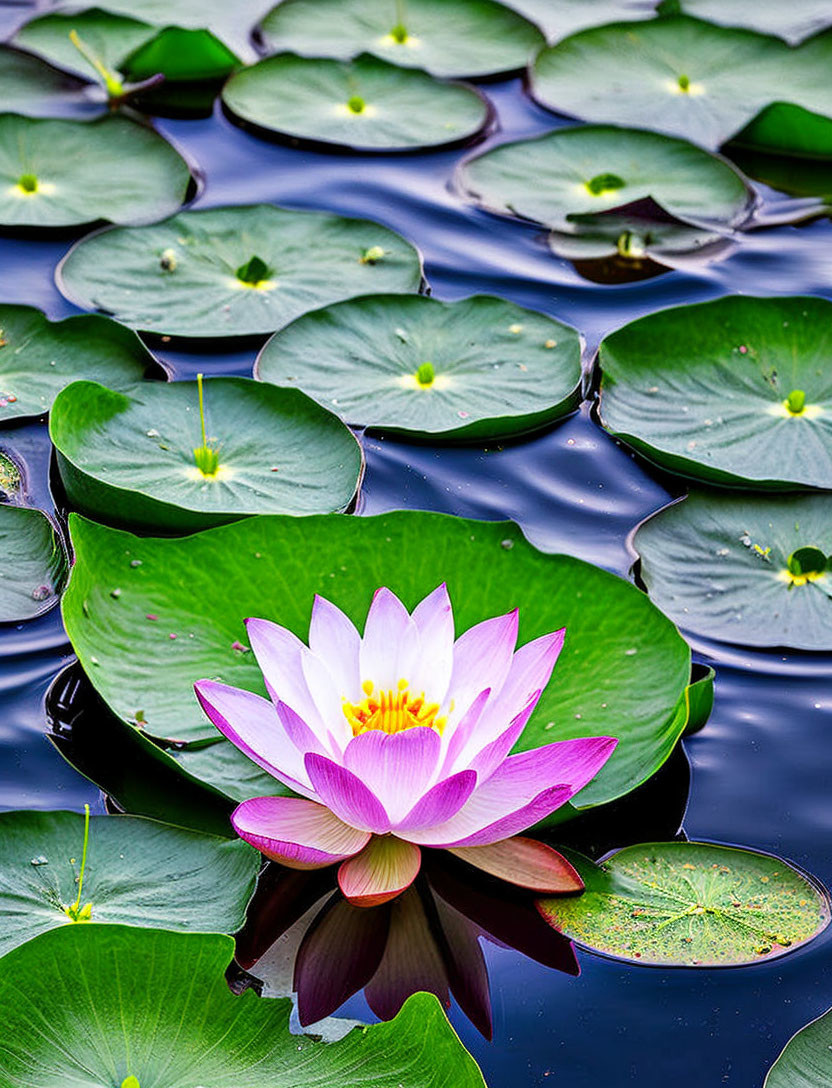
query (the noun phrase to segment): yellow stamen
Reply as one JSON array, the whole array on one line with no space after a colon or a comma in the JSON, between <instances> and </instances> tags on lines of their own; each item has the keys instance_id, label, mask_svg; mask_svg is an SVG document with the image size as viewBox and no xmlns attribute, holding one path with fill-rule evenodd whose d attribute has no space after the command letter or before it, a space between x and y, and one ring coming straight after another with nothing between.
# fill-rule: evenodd
<instances>
[{"instance_id":1,"label":"yellow stamen","mask_svg":"<svg viewBox=\"0 0 832 1088\"><path fill-rule=\"evenodd\" d=\"M354 736L373 730L379 730L389 734L397 733L415 727L434 728L441 734L446 724L446 716L438 717L440 707L438 703L426 703L424 693L415 696L410 693L408 681L402 678L398 682L398 690L377 690L371 681L364 681L361 687L367 697L356 704L344 699L343 710Z\"/></svg>"}]
</instances>

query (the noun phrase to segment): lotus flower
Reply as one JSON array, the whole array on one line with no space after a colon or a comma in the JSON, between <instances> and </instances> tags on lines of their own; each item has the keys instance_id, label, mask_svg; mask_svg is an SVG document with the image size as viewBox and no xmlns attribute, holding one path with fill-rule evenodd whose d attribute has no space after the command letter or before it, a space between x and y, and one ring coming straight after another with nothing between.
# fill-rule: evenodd
<instances>
[{"instance_id":1,"label":"lotus flower","mask_svg":"<svg viewBox=\"0 0 832 1088\"><path fill-rule=\"evenodd\" d=\"M561 741L509 756L548 681L564 641L563 629L517 648L518 610L477 624L455 640L451 602L443 583L410 613L387 587L374 594L362 638L341 609L316 595L311 617L308 648L289 630L263 619L247 620L248 635L272 701L216 681L202 680L194 686L202 707L221 733L263 769L300 796L261 797L242 802L231 816L236 833L268 857L294 869L312 869L339 863L338 881L344 896L357 906L374 906L394 898L411 884L420 870L422 847L446 849L492 874L540 892L580 891L580 879L565 859L544 844L517 835L564 804L597 774L617 742L608 736Z\"/></svg>"}]
</instances>

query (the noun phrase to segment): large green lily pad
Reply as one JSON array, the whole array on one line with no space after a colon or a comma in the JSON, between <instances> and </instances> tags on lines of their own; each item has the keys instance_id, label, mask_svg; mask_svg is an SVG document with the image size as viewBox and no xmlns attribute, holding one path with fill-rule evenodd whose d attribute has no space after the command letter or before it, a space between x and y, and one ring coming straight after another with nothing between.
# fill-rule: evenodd
<instances>
[{"instance_id":1,"label":"large green lily pad","mask_svg":"<svg viewBox=\"0 0 832 1088\"><path fill-rule=\"evenodd\" d=\"M270 53L290 51L303 55L347 60L366 52L399 66L419 68L439 77L480 77L523 69L529 58L544 42L538 29L517 13L491 0L418 0L283 0L262 22L260 29Z\"/></svg>"},{"instance_id":2,"label":"large green lily pad","mask_svg":"<svg viewBox=\"0 0 832 1088\"><path fill-rule=\"evenodd\" d=\"M832 302L810 297L762 298L731 296L716 301L664 310L633 322L603 340L599 356L602 373L600 410L603 426L657 463L673 471L710 482L770 488L803 487L832 488L832 372L828 366L832 343Z\"/></svg>"},{"instance_id":3,"label":"large green lily pad","mask_svg":"<svg viewBox=\"0 0 832 1088\"><path fill-rule=\"evenodd\" d=\"M590 3L585 0L506 0L508 6L519 11L543 30L548 40L554 42L590 27L603 25L619 21L650 19L655 13L656 0L594 0Z\"/></svg>"},{"instance_id":4,"label":"large green lily pad","mask_svg":"<svg viewBox=\"0 0 832 1088\"><path fill-rule=\"evenodd\" d=\"M291 211L264 204L181 213L157 225L134 228L111 228L82 240L73 247L59 266L57 277L60 290L81 308L104 311L130 326L162 335L204 338L268 334L310 309L366 293L417 291L421 281L421 262L417 251L396 233L367 220L349 219L320 212Z\"/></svg>"},{"instance_id":5,"label":"large green lily pad","mask_svg":"<svg viewBox=\"0 0 832 1088\"><path fill-rule=\"evenodd\" d=\"M88 847L79 904L78 893L84 842L84 815L68 812L17 812L0 813L0 910L5 921L0 939L0 955L52 928L75 924L67 909L76 906L82 922L119 924L180 931L234 933L244 923L246 906L253 891L260 860L256 852L239 841L218 838L132 816L91 816Z\"/></svg>"},{"instance_id":6,"label":"large green lily pad","mask_svg":"<svg viewBox=\"0 0 832 1088\"><path fill-rule=\"evenodd\" d=\"M352 433L337 417L297 390L284 390L236 377L216 377L204 382L207 448L216 452L217 464L198 468L194 450L203 447L197 382L146 383L122 394L93 382L75 382L56 397L50 417L50 435L58 453L58 464L70 503L100 520L166 531L193 531L256 513L311 514L345 510L356 494L363 466L362 450Z\"/></svg>"},{"instance_id":7,"label":"large green lily pad","mask_svg":"<svg viewBox=\"0 0 832 1088\"><path fill-rule=\"evenodd\" d=\"M71 529L76 559L63 607L69 637L93 684L117 714L130 722L141 707L144 731L160 737L201 743L217 735L198 707L192 689L193 681L207 676L262 693L262 678L251 653L245 652L245 616L272 618L306 639L314 593L325 594L362 626L374 591L381 584L394 589L409 607L446 579L460 632L482 619L520 606L520 642L566 625L568 635L557 669L519 743L526 750L561 738L607 734L621 738L613 757L577 800L581 807L600 804L629 792L662 765L686 725L690 652L672 624L633 585L579 560L536 552L513 523L484 523L432 513L402 512L373 517L255 518L178 540L143 539L72 516Z\"/></svg>"},{"instance_id":8,"label":"large green lily pad","mask_svg":"<svg viewBox=\"0 0 832 1088\"><path fill-rule=\"evenodd\" d=\"M763 1088L826 1088L832 1077L832 1008L796 1033L789 1041L768 1073Z\"/></svg>"},{"instance_id":9,"label":"large green lily pad","mask_svg":"<svg viewBox=\"0 0 832 1088\"><path fill-rule=\"evenodd\" d=\"M727 162L687 142L650 132L604 125L592 125L561 129L535 138L505 144L467 161L460 180L470 196L489 210L528 219L559 231L581 233L574 216L594 215L649 199L670 215L693 224L729 227L746 220L753 204L753 196L739 172Z\"/></svg>"},{"instance_id":10,"label":"large green lily pad","mask_svg":"<svg viewBox=\"0 0 832 1088\"><path fill-rule=\"evenodd\" d=\"M346 62L285 54L262 61L233 75L222 91L222 101L235 118L288 139L346 147L366 151L401 151L460 144L474 137L488 123L490 112L486 101L470 87L440 82L425 73L399 67L368 55Z\"/></svg>"},{"instance_id":11,"label":"large green lily pad","mask_svg":"<svg viewBox=\"0 0 832 1088\"><path fill-rule=\"evenodd\" d=\"M641 525L632 542L641 559L641 576L653 600L675 623L696 635L746 645L832 651L832 498L826 495L775 497L750 497L741 493L715 494L694 491L683 502L670 506Z\"/></svg>"},{"instance_id":12,"label":"large green lily pad","mask_svg":"<svg viewBox=\"0 0 832 1088\"><path fill-rule=\"evenodd\" d=\"M11 113L0 115L0 225L7 227L64 227L104 220L119 223L161 218L174 212L185 199L191 178L188 166L171 145L150 128L113 115L90 122L26 118Z\"/></svg>"},{"instance_id":13,"label":"large green lily pad","mask_svg":"<svg viewBox=\"0 0 832 1088\"><path fill-rule=\"evenodd\" d=\"M826 0L802 0L798 3L788 4L778 0L763 0L750 4L745 0L667 0L659 6L660 13L663 9L677 11L716 24L734 27L743 27L779 37L794 45L806 38L832 26L832 10Z\"/></svg>"},{"instance_id":14,"label":"large green lily pad","mask_svg":"<svg viewBox=\"0 0 832 1088\"><path fill-rule=\"evenodd\" d=\"M446 1020L438 1000L423 993L411 998L394 1021L354 1031L337 1043L325 1043L289 1033L290 999L259 999L251 989L235 997L223 978L233 954L233 939L220 935L183 934L117 926L73 926L57 928L4 957L0 991L0 1012L4 1025L4 1044L0 1054L0 1077L6 1088L196 1088L311 1088L326 1084L362 1088L371 1083L439 1088L450 1083L463 1088L484 1088L483 1077Z\"/></svg>"},{"instance_id":15,"label":"large green lily pad","mask_svg":"<svg viewBox=\"0 0 832 1088\"><path fill-rule=\"evenodd\" d=\"M830 923L830 904L826 892L786 862L771 855L735 848L695 842L669 842L637 845L623 849L599 865L569 851L568 856L583 878L586 890L579 898L555 897L539 900L538 909L551 925L589 950L644 965L712 967L755 963L776 958L812 940Z\"/></svg>"},{"instance_id":16,"label":"large green lily pad","mask_svg":"<svg viewBox=\"0 0 832 1088\"><path fill-rule=\"evenodd\" d=\"M48 412L56 395L69 383L79 378L101 381L118 390L126 389L159 370L159 365L136 334L113 321L96 315L80 315L52 322L38 309L28 306L0 305L0 422L40 415Z\"/></svg>"},{"instance_id":17,"label":"large green lily pad","mask_svg":"<svg viewBox=\"0 0 832 1088\"><path fill-rule=\"evenodd\" d=\"M798 159L819 160L828 168L828 160L832 160L832 118L788 103L775 103L765 108L745 129L736 135L731 145L732 156L740 148L765 153L774 159L783 175L775 179L782 184L773 185L788 192L801 186L801 174L805 172L805 164L796 165ZM830 189L825 186L820 190L822 195L828 195ZM790 156L786 162L782 156Z\"/></svg>"},{"instance_id":18,"label":"large green lily pad","mask_svg":"<svg viewBox=\"0 0 832 1088\"><path fill-rule=\"evenodd\" d=\"M36 57L0 45L0 101L4 110L35 117L92 115L101 112L101 103L95 104L87 95L87 83L68 73L60 71Z\"/></svg>"},{"instance_id":19,"label":"large green lily pad","mask_svg":"<svg viewBox=\"0 0 832 1088\"><path fill-rule=\"evenodd\" d=\"M50 519L38 509L0 504L0 623L19 622L41 615L55 605L66 571L66 559L61 542Z\"/></svg>"},{"instance_id":20,"label":"large green lily pad","mask_svg":"<svg viewBox=\"0 0 832 1088\"><path fill-rule=\"evenodd\" d=\"M297 386L354 425L463 440L502 437L528 431L557 419L577 406L581 376L580 336L568 326L500 299L481 296L447 304L424 296L368 296L309 313L275 335L264 347L255 366L255 376L280 386Z\"/></svg>"}]
</instances>

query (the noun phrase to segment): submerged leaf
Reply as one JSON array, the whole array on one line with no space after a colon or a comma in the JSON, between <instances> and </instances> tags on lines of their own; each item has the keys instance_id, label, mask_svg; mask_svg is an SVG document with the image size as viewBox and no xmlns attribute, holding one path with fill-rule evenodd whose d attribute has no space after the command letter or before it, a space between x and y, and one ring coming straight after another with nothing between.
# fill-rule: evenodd
<instances>
[{"instance_id":1,"label":"submerged leaf","mask_svg":"<svg viewBox=\"0 0 832 1088\"><path fill-rule=\"evenodd\" d=\"M42 511L25 507L0 504L0 623L15 623L35 618L55 606L65 576L67 563L63 547L51 520Z\"/></svg>"}]
</instances>

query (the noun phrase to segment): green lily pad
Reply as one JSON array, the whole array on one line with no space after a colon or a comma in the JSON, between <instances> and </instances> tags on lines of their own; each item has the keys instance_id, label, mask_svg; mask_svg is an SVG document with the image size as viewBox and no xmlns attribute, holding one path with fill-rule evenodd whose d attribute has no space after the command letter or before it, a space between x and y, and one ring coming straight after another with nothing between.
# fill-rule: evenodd
<instances>
[{"instance_id":1,"label":"green lily pad","mask_svg":"<svg viewBox=\"0 0 832 1088\"><path fill-rule=\"evenodd\" d=\"M586 30L540 52L531 70L532 92L545 107L590 121L639 126L682 137L708 148L717 148L743 128L777 97L813 109L812 105L792 96L798 92L802 59L781 40L745 30L720 27L682 16L636 23L622 23Z\"/></svg>"},{"instance_id":2,"label":"green lily pad","mask_svg":"<svg viewBox=\"0 0 832 1088\"><path fill-rule=\"evenodd\" d=\"M794 45L808 37L832 26L832 10L826 0L802 0L795 4L786 4L779 0L760 0L750 6L746 0L665 0L664 4L659 4L659 12L668 9L720 25L734 27L743 27L779 37Z\"/></svg>"},{"instance_id":3,"label":"green lily pad","mask_svg":"<svg viewBox=\"0 0 832 1088\"><path fill-rule=\"evenodd\" d=\"M816 651L832 649L832 498L826 495L770 497L693 492L682 502L666 508L643 523L633 537L633 545L641 558L641 576L652 599L675 623L694 634L737 644L768 647L779 646Z\"/></svg>"},{"instance_id":4,"label":"green lily pad","mask_svg":"<svg viewBox=\"0 0 832 1088\"><path fill-rule=\"evenodd\" d=\"M68 634L93 684L115 712L129 722L141 706L145 733L197 743L216 738L216 732L201 712L191 689L195 680L207 676L262 693L262 678L251 653L246 652L244 617L264 616L283 624L305 639L315 592L332 599L362 626L375 588L387 584L410 607L446 579L460 630L519 605L521 643L565 625L568 633L557 669L519 743L525 750L565 737L612 735L621 738L617 749L597 778L578 797L580 808L600 804L629 792L663 765L686 724L690 653L674 626L631 584L574 558L539 554L513 523L485 523L431 513L402 512L374 517L255 518L178 540L143 539L72 516L71 529L76 559L63 607Z\"/></svg>"},{"instance_id":5,"label":"green lily pad","mask_svg":"<svg viewBox=\"0 0 832 1088\"><path fill-rule=\"evenodd\" d=\"M649 262L665 267L684 265L692 256L717 257L728 252L732 247L725 228L713 229L688 225L663 214L658 205L642 210L638 205L631 209L613 210L593 215L577 215L570 217L570 232L551 231L546 242L553 253L574 262L593 261L615 258L623 269L636 271Z\"/></svg>"},{"instance_id":6,"label":"green lily pad","mask_svg":"<svg viewBox=\"0 0 832 1088\"><path fill-rule=\"evenodd\" d=\"M233 939L220 935L183 934L118 926L66 926L39 937L4 957L0 991L0 1015L5 1026L0 1071L4 1088L119 1088L261 1088L303 1088L336 1083L344 1088L363 1088L370 1083L485 1088L481 1073L452 1030L435 996L424 994L413 995L393 1022L353 1031L339 1042L325 1043L289 1033L290 999L261 999L251 990L235 997L223 977L235 951Z\"/></svg>"},{"instance_id":7,"label":"green lily pad","mask_svg":"<svg viewBox=\"0 0 832 1088\"><path fill-rule=\"evenodd\" d=\"M763 1088L826 1088L832 1076L832 1008L796 1033L789 1041L768 1073Z\"/></svg>"},{"instance_id":8,"label":"green lily pad","mask_svg":"<svg viewBox=\"0 0 832 1088\"><path fill-rule=\"evenodd\" d=\"M104 382L116 389L126 389L159 370L160 366L135 333L108 319L95 315L80 315L52 322L38 309L28 306L0 305L0 422L41 415L48 412L56 395L72 381L82 378Z\"/></svg>"},{"instance_id":9,"label":"green lily pad","mask_svg":"<svg viewBox=\"0 0 832 1088\"><path fill-rule=\"evenodd\" d=\"M95 816L90 819L89 842L78 899L84 840L85 816L69 812L17 812L0 813L0 908L5 922L0 941L0 956L51 929L73 924L72 908L83 922L110 923L191 932L235 932L243 923L260 864L258 854L240 841L220 839L133 816Z\"/></svg>"},{"instance_id":10,"label":"green lily pad","mask_svg":"<svg viewBox=\"0 0 832 1088\"><path fill-rule=\"evenodd\" d=\"M602 125L591 125L560 129L532 139L505 144L467 161L462 171L462 184L471 197L490 211L521 217L562 232L581 233L574 217L594 215L650 199L672 217L697 225L732 227L747 219L753 205L753 196L741 175L729 163L687 142L645 131Z\"/></svg>"},{"instance_id":11,"label":"green lily pad","mask_svg":"<svg viewBox=\"0 0 832 1088\"><path fill-rule=\"evenodd\" d=\"M15 623L35 618L55 606L66 572L66 557L60 540L50 519L41 510L2 504L0 508L0 623Z\"/></svg>"},{"instance_id":12,"label":"green lily pad","mask_svg":"<svg viewBox=\"0 0 832 1088\"><path fill-rule=\"evenodd\" d=\"M101 113L101 103L96 104L87 97L88 86L86 82L59 70L33 56L0 45L0 101L2 109L33 117L44 117L64 115L80 116Z\"/></svg>"},{"instance_id":13,"label":"green lily pad","mask_svg":"<svg viewBox=\"0 0 832 1088\"><path fill-rule=\"evenodd\" d=\"M750 964L774 959L812 940L830 923L830 903L825 891L789 864L769 854L698 842L669 842L637 845L623 849L598 866L580 855L567 854L585 882L585 892L578 898L556 897L539 900L538 909L552 926L591 951L644 965L711 967Z\"/></svg>"},{"instance_id":14,"label":"green lily pad","mask_svg":"<svg viewBox=\"0 0 832 1088\"><path fill-rule=\"evenodd\" d=\"M207 442L203 448L197 382L147 383L121 394L94 382L75 382L56 397L50 417L50 436L57 450L60 472L70 503L102 521L164 531L194 531L257 513L314 514L345 510L356 494L363 467L362 450L352 433L337 417L297 390L283 390L235 377L208 378L204 386Z\"/></svg>"},{"instance_id":15,"label":"green lily pad","mask_svg":"<svg viewBox=\"0 0 832 1088\"><path fill-rule=\"evenodd\" d=\"M255 377L280 386L296 386L341 415L350 424L382 430L466 440L520 434L549 423L575 408L580 398L581 342L576 331L550 318L496 298L481 296L447 304L424 296L407 297L387 295L349 301L305 315L275 335L262 350L255 366Z\"/></svg>"},{"instance_id":16,"label":"green lily pad","mask_svg":"<svg viewBox=\"0 0 832 1088\"><path fill-rule=\"evenodd\" d=\"M259 29L270 53L289 51L308 56L348 60L365 52L402 67L420 68L437 77L480 77L523 69L530 57L544 42L538 29L517 13L492 0L455 0L451 6L444 0L408 0L398 3L393 0L284 0L265 17Z\"/></svg>"},{"instance_id":17,"label":"green lily pad","mask_svg":"<svg viewBox=\"0 0 832 1088\"><path fill-rule=\"evenodd\" d=\"M588 28L620 21L648 19L654 17L656 0L592 0L591 4L584 0L505 0L508 6L520 12L542 29L548 41L553 42Z\"/></svg>"},{"instance_id":18,"label":"green lily pad","mask_svg":"<svg viewBox=\"0 0 832 1088\"><path fill-rule=\"evenodd\" d=\"M725 485L738 484L763 488L809 487L832 488L832 374L827 363L832 345L832 302L810 297L762 298L731 296L710 302L664 310L631 323L604 339L599 356L602 373L600 412L604 427L663 467L694 478Z\"/></svg>"},{"instance_id":19,"label":"green lily pad","mask_svg":"<svg viewBox=\"0 0 832 1088\"><path fill-rule=\"evenodd\" d=\"M310 309L366 293L417 291L421 282L420 254L399 235L372 222L316 212L291 211L263 204L184 212L156 225L134 228L111 228L81 240L69 252L57 270L58 285L67 298L84 309L103 311L132 327L161 335L203 338L268 334Z\"/></svg>"},{"instance_id":20,"label":"green lily pad","mask_svg":"<svg viewBox=\"0 0 832 1088\"><path fill-rule=\"evenodd\" d=\"M67 227L104 219L115 223L160 218L176 210L185 199L191 179L188 165L168 143L153 130L120 117L110 116L89 122L28 118L4 113L0 117L0 225L7 227Z\"/></svg>"},{"instance_id":21,"label":"green lily pad","mask_svg":"<svg viewBox=\"0 0 832 1088\"><path fill-rule=\"evenodd\" d=\"M367 55L346 62L285 54L262 61L233 75L222 91L222 100L234 118L289 139L369 151L409 151L414 149L458 145L476 136L490 120L490 110L486 101L470 87L440 82L423 72L402 68Z\"/></svg>"},{"instance_id":22,"label":"green lily pad","mask_svg":"<svg viewBox=\"0 0 832 1088\"><path fill-rule=\"evenodd\" d=\"M832 118L788 103L775 103L766 108L732 140L732 147L749 148L778 156L788 156L796 158L832 160ZM794 163L785 163L785 176L783 188L788 190L794 179Z\"/></svg>"}]
</instances>

